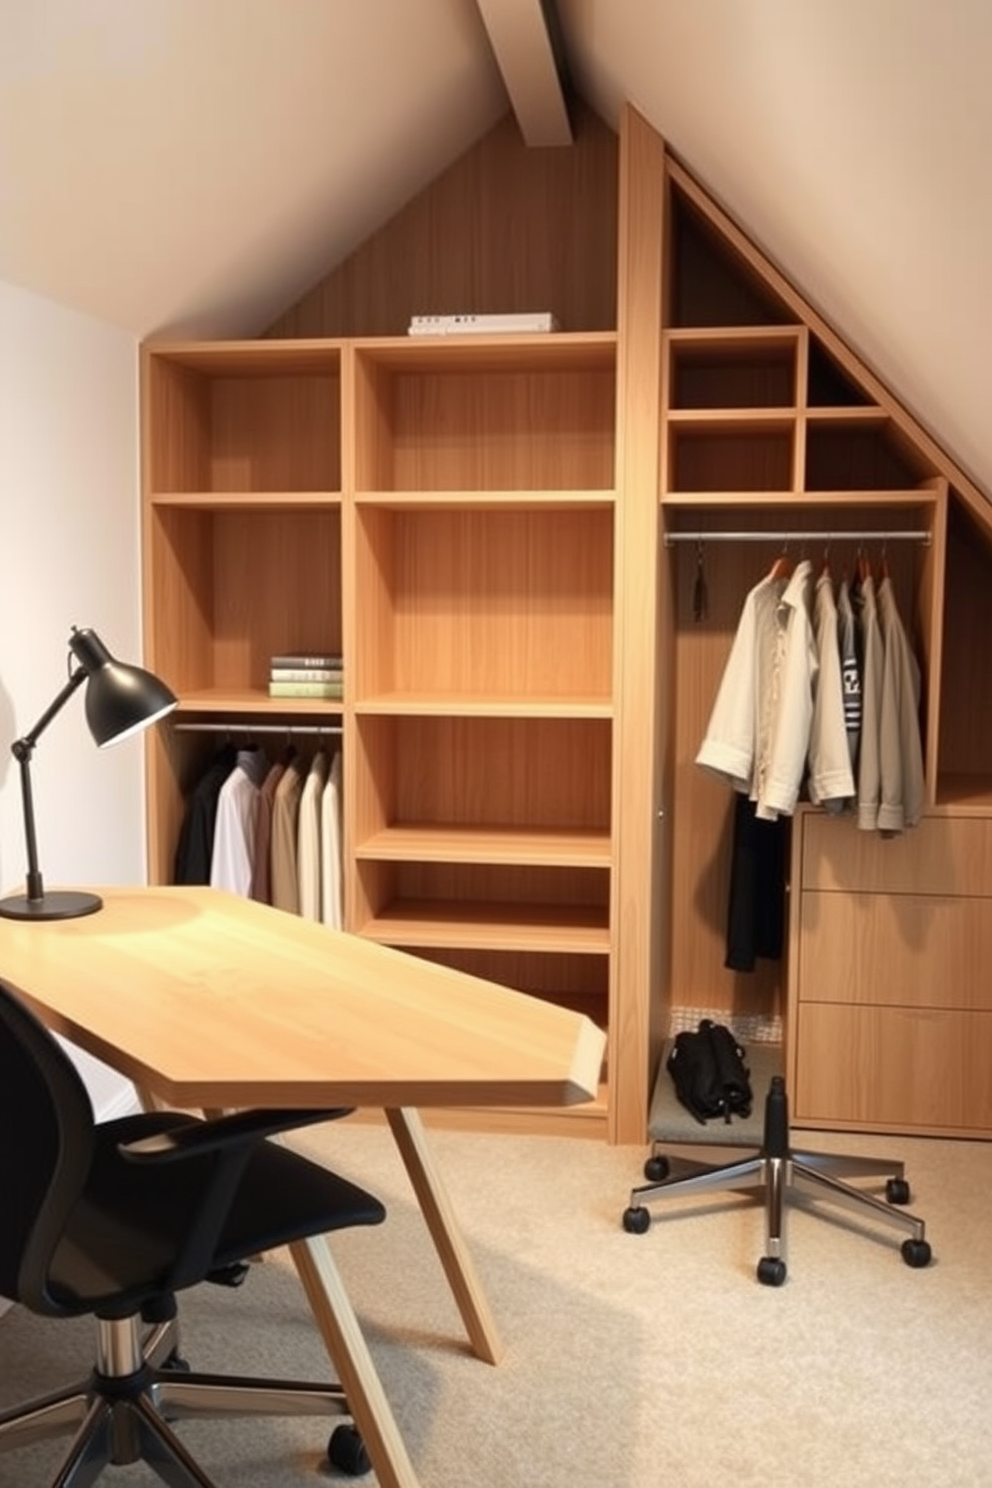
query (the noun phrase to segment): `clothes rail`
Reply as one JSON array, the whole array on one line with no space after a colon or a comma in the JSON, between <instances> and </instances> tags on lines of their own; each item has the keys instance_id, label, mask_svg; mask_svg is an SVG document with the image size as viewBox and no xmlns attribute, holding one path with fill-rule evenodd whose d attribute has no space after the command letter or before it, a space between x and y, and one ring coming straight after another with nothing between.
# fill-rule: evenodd
<instances>
[{"instance_id":1,"label":"clothes rail","mask_svg":"<svg viewBox=\"0 0 992 1488\"><path fill-rule=\"evenodd\" d=\"M907 530L863 530L717 531L669 532L664 534L665 546L683 542L733 541L738 542L758 541L767 542L800 542L804 543L854 541L914 541L929 545L933 538L929 530L911 529Z\"/></svg>"},{"instance_id":2,"label":"clothes rail","mask_svg":"<svg viewBox=\"0 0 992 1488\"><path fill-rule=\"evenodd\" d=\"M310 723L260 724L242 722L238 723L206 721L202 722L184 721L176 721L171 724L172 730L207 733L242 734L277 734L283 736L294 733L339 735L343 732L340 724Z\"/></svg>"}]
</instances>

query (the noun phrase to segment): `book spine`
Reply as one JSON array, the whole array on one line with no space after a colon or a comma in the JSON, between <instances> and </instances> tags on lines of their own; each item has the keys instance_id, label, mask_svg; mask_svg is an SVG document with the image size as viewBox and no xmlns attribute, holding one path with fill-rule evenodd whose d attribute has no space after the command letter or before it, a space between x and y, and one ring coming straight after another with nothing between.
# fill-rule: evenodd
<instances>
[{"instance_id":1,"label":"book spine","mask_svg":"<svg viewBox=\"0 0 992 1488\"><path fill-rule=\"evenodd\" d=\"M270 669L290 668L299 670L317 668L322 669L341 668L343 664L343 659L341 655L336 653L326 653L310 655L302 653L288 653L270 656Z\"/></svg>"},{"instance_id":2,"label":"book spine","mask_svg":"<svg viewBox=\"0 0 992 1488\"><path fill-rule=\"evenodd\" d=\"M331 681L270 681L268 691L270 697L308 697L330 699L339 699L343 697L343 683Z\"/></svg>"},{"instance_id":3,"label":"book spine","mask_svg":"<svg viewBox=\"0 0 992 1488\"><path fill-rule=\"evenodd\" d=\"M343 678L343 668L328 668L308 667L300 668L278 667L272 666L270 673L270 680L274 682L341 682Z\"/></svg>"}]
</instances>

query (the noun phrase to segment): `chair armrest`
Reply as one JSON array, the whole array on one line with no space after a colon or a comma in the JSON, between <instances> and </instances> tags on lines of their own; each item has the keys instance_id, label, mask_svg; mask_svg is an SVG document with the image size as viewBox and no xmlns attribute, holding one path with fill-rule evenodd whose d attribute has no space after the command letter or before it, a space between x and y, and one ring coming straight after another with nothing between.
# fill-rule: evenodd
<instances>
[{"instance_id":1,"label":"chair armrest","mask_svg":"<svg viewBox=\"0 0 992 1488\"><path fill-rule=\"evenodd\" d=\"M133 1162L174 1161L244 1144L252 1144L277 1133L340 1118L350 1114L353 1108L334 1108L310 1110L296 1108L284 1109L245 1109L205 1120L186 1121L172 1129L118 1144L118 1150L123 1157Z\"/></svg>"}]
</instances>

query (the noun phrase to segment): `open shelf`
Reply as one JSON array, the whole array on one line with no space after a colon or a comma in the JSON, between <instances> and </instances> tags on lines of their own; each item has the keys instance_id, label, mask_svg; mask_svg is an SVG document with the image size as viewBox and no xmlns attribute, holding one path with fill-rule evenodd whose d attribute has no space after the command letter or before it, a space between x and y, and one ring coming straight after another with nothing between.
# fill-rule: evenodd
<instances>
[{"instance_id":1,"label":"open shelf","mask_svg":"<svg viewBox=\"0 0 992 1488\"><path fill-rule=\"evenodd\" d=\"M399 947L432 947L605 956L609 954L610 940L605 908L559 904L481 901L467 899L417 898L401 896L386 900L381 910L355 926L360 934Z\"/></svg>"},{"instance_id":2,"label":"open shelf","mask_svg":"<svg viewBox=\"0 0 992 1488\"><path fill-rule=\"evenodd\" d=\"M150 493L254 493L339 491L341 486L341 387L340 348L334 344L306 342L250 343L182 344L159 348L148 363L144 390L152 431L146 450L146 477Z\"/></svg>"},{"instance_id":3,"label":"open shelf","mask_svg":"<svg viewBox=\"0 0 992 1488\"><path fill-rule=\"evenodd\" d=\"M614 335L551 335L540 337L442 337L360 344L356 356L356 412L360 434L356 449L356 487L359 492L439 492L447 490L613 491L615 458L616 342Z\"/></svg>"},{"instance_id":4,"label":"open shelf","mask_svg":"<svg viewBox=\"0 0 992 1488\"><path fill-rule=\"evenodd\" d=\"M441 822L425 824L413 823L399 827L388 827L365 838L355 849L357 858L388 861L430 861L584 867L609 867L613 861L609 834L567 830L539 832L510 828L490 829Z\"/></svg>"},{"instance_id":5,"label":"open shelf","mask_svg":"<svg viewBox=\"0 0 992 1488\"><path fill-rule=\"evenodd\" d=\"M505 510L399 510L362 506L356 514L356 582L368 620L357 635L353 677L357 705L381 698L450 696L456 711L459 699L566 700L577 697L607 704L612 694L613 528L610 509L561 512Z\"/></svg>"},{"instance_id":6,"label":"open shelf","mask_svg":"<svg viewBox=\"0 0 992 1488\"><path fill-rule=\"evenodd\" d=\"M181 505L152 505L147 518L146 558L148 581L158 600L148 621L155 669L180 696L266 693L271 655L288 651L340 651L342 630L341 589L341 513L337 507L280 512L264 507L203 509Z\"/></svg>"}]
</instances>

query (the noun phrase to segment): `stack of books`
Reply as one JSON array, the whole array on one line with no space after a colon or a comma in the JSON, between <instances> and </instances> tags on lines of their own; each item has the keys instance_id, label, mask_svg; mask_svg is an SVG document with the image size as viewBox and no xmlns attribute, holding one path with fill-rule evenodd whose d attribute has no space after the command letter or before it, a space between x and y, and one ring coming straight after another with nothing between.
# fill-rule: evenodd
<instances>
[{"instance_id":1,"label":"stack of books","mask_svg":"<svg viewBox=\"0 0 992 1488\"><path fill-rule=\"evenodd\" d=\"M340 699L343 695L343 657L339 654L327 654L286 653L270 657L269 690L270 697L289 698Z\"/></svg>"}]
</instances>

